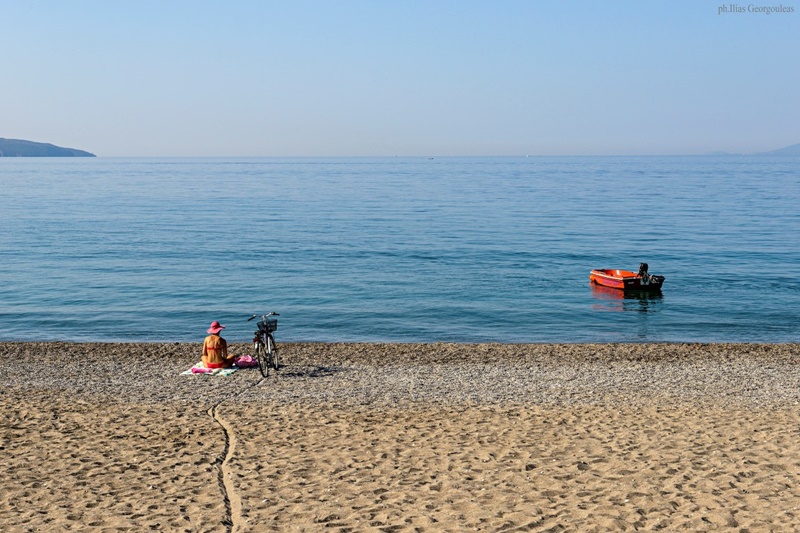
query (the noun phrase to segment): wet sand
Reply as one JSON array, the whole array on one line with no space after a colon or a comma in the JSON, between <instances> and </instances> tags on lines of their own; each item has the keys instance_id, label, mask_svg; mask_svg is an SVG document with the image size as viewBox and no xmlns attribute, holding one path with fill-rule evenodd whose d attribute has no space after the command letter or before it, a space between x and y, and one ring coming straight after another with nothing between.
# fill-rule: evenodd
<instances>
[{"instance_id":1,"label":"wet sand","mask_svg":"<svg viewBox=\"0 0 800 533\"><path fill-rule=\"evenodd\" d=\"M256 369L243 369L228 377L179 375L198 360L199 344L139 344L0 343L0 414L1 529L19 531L78 530L117 531L165 530L172 531L636 531L673 530L791 531L800 525L800 353L799 345L659 344L623 345L288 344L281 347L286 367L263 381Z\"/></svg>"}]
</instances>

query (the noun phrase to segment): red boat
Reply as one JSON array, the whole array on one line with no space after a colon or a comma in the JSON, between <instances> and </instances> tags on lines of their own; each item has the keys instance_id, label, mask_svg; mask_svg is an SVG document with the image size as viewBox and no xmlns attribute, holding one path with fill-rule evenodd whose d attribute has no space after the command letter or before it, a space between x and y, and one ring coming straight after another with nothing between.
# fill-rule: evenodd
<instances>
[{"instance_id":1,"label":"red boat","mask_svg":"<svg viewBox=\"0 0 800 533\"><path fill-rule=\"evenodd\" d=\"M616 269L600 269L592 270L589 276L591 282L607 287L624 290L639 291L660 291L665 279L664 276L648 274L648 263L640 263L638 274L631 271Z\"/></svg>"}]
</instances>

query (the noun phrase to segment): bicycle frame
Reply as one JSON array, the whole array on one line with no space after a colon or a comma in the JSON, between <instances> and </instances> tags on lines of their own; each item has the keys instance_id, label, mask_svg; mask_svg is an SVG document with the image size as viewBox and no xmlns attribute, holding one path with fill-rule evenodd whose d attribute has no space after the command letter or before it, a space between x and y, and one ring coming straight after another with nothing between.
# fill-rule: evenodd
<instances>
[{"instance_id":1,"label":"bicycle frame","mask_svg":"<svg viewBox=\"0 0 800 533\"><path fill-rule=\"evenodd\" d=\"M269 369L273 368L277 371L280 366L278 358L278 351L272 331L277 330L277 320L269 318L280 314L271 312L261 316L261 320L257 323L257 329L254 333L253 346L254 351L262 376L266 378L269 374ZM249 321L257 317L257 315L253 315L247 320Z\"/></svg>"}]
</instances>

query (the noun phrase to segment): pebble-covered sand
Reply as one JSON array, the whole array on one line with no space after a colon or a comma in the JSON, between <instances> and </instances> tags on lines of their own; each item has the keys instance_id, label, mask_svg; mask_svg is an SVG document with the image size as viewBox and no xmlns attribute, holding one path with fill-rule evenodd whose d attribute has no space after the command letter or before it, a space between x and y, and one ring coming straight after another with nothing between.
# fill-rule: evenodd
<instances>
[{"instance_id":1,"label":"pebble-covered sand","mask_svg":"<svg viewBox=\"0 0 800 533\"><path fill-rule=\"evenodd\" d=\"M383 531L744 531L800 531L800 347L796 344L589 344L568 345L350 344L294 343L280 345L285 368L263 380L257 369L242 369L229 376L180 375L199 360L200 344L82 344L0 342L0 531ZM232 353L248 353L249 345L232 345Z\"/></svg>"},{"instance_id":2,"label":"pebble-covered sand","mask_svg":"<svg viewBox=\"0 0 800 533\"><path fill-rule=\"evenodd\" d=\"M67 390L84 394L109 395L123 401L152 402L177 401L216 403L222 399L248 401L260 400L374 404L404 402L430 402L441 404L522 402L543 405L604 405L614 401L628 404L683 403L739 407L796 406L800 400L800 348L794 344L577 344L573 345L435 344L345 344L299 343L281 345L281 355L286 368L255 388L261 377L255 369L244 369L224 379L207 379L199 388L196 380L179 375L199 359L200 344L124 344L0 343L0 354L5 362L0 368L0 383L22 389ZM231 354L249 354L250 345L232 345Z\"/></svg>"}]
</instances>

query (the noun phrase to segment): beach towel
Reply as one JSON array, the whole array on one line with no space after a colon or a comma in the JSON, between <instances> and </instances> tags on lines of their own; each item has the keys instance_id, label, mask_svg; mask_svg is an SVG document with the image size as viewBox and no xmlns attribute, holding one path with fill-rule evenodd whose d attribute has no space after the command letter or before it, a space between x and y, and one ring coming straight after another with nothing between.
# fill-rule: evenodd
<instances>
[{"instance_id":1,"label":"beach towel","mask_svg":"<svg viewBox=\"0 0 800 533\"><path fill-rule=\"evenodd\" d=\"M215 369L205 368L202 362L198 362L191 368L181 373L181 375L199 375L222 376L226 376L230 375L238 370L238 366L235 366L224 369L219 368Z\"/></svg>"}]
</instances>

